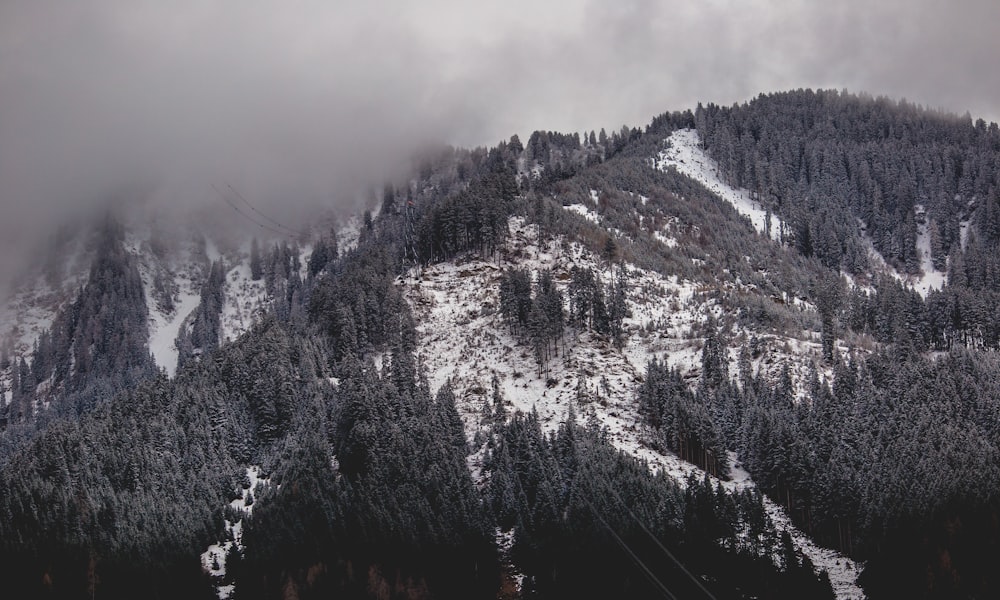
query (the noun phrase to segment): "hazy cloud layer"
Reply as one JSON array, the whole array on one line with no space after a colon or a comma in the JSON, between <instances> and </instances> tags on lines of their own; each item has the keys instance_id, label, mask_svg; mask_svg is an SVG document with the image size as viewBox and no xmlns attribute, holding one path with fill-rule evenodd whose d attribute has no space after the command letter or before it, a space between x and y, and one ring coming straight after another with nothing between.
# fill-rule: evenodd
<instances>
[{"instance_id":1,"label":"hazy cloud layer","mask_svg":"<svg viewBox=\"0 0 1000 600\"><path fill-rule=\"evenodd\" d=\"M656 113L692 107L697 101L729 103L748 99L760 92L799 87L830 87L869 91L997 120L1000 92L999 3L994 0L945 3L927 0L817 2L745 0L481 3L435 0L419 2L241 1L158 2L139 0L56 1L6 0L0 6L0 233L7 241L35 230L29 226L128 186L167 181L207 190L208 182L229 181L259 198L285 202L303 198L327 201L402 161L413 146L430 138L461 145L491 144L516 132L523 136L538 128L574 131L644 124Z\"/></svg>"}]
</instances>

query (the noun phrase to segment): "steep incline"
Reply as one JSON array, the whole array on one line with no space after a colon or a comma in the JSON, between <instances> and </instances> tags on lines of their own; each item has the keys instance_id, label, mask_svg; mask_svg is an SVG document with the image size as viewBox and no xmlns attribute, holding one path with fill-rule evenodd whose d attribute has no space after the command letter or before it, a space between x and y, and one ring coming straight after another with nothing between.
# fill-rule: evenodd
<instances>
[{"instance_id":1,"label":"steep incline","mask_svg":"<svg viewBox=\"0 0 1000 600\"><path fill-rule=\"evenodd\" d=\"M498 311L499 278L506 263L472 258L463 262L437 264L421 271L416 269L398 281L418 320L420 362L426 367L432 390L451 379L468 437L473 441L484 423L495 379L510 410L536 411L545 430L555 430L572 409L580 420L595 422L607 429L610 441L617 447L648 462L653 469L665 471L681 483L691 472L702 478L703 472L671 453L659 452L649 442L649 434L637 411L636 390L644 375L647 362L655 356L680 369L692 383L698 380L701 362L701 327L710 315L719 317L722 309L695 284L628 267L631 290L627 304L632 314L626 321L627 341L620 351L599 335L567 329L558 354L540 371L530 349L510 335ZM557 238L540 244L536 227L514 217L510 222L511 235L506 255L517 258L515 265L533 271L550 268L557 286L565 292L572 266L590 267L606 281L611 277L607 265L580 246ZM818 546L794 528L780 507L766 500L768 514L779 530L789 530L796 548L811 559L818 569L826 569L839 599L865 598L855 581L860 569L852 560ZM819 351L816 341L788 338L769 345L770 350L755 362L755 369L766 371L783 361L797 360L800 369ZM732 491L755 485L745 472L735 468L732 481L723 484ZM474 476L480 478L482 448L468 459ZM778 349L788 346L792 355ZM735 351L729 352L735 364Z\"/></svg>"},{"instance_id":2,"label":"steep incline","mask_svg":"<svg viewBox=\"0 0 1000 600\"><path fill-rule=\"evenodd\" d=\"M656 168L663 170L674 168L680 173L696 180L721 198L732 205L735 210L749 219L757 231L763 234L768 231L767 226L768 213L764 207L752 199L750 192L744 189L735 189L721 179L715 162L702 150L697 131L690 129L677 130L665 141L666 147L654 160ZM778 216L771 214L769 232L770 238L777 241L782 239L782 221Z\"/></svg>"}]
</instances>

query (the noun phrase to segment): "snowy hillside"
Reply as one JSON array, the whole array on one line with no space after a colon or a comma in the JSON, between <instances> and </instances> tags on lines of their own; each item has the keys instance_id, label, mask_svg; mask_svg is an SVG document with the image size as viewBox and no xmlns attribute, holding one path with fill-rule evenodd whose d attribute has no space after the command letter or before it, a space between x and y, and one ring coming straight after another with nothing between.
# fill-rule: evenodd
<instances>
[{"instance_id":1,"label":"snowy hillside","mask_svg":"<svg viewBox=\"0 0 1000 600\"><path fill-rule=\"evenodd\" d=\"M661 151L654 161L657 168L663 170L671 168L697 181L727 202L739 213L748 218L759 233L769 233L770 238L777 241L782 239L783 224L778 216L771 214L769 230L767 225L768 213L762 205L753 200L747 190L734 188L721 179L716 164L701 147L697 131L690 129L677 130L665 140L665 149Z\"/></svg>"},{"instance_id":2,"label":"snowy hillside","mask_svg":"<svg viewBox=\"0 0 1000 600\"><path fill-rule=\"evenodd\" d=\"M911 282L915 290L919 292L925 298L931 290L941 290L946 282L947 274L936 269L932 261L932 254L931 249L932 245L928 219L925 208L921 205L916 205L914 208L917 214L918 224L917 250L920 256L920 265L922 274Z\"/></svg>"},{"instance_id":3,"label":"snowy hillside","mask_svg":"<svg viewBox=\"0 0 1000 600\"><path fill-rule=\"evenodd\" d=\"M748 218L758 232L765 233L768 214L762 205L753 200L749 191L734 188L721 179L716 163L701 147L701 143L697 131L690 129L677 130L664 141L665 147L654 160L657 169L672 168L698 182L727 202L739 213ZM917 250L921 258L921 275L909 276L901 273L886 262L874 248L870 240L866 239L869 255L875 270L887 273L906 285L910 286L924 297L932 290L941 290L946 282L946 274L934 268L931 258L931 237L924 207L916 204L915 210L921 218L918 222ZM771 214L769 234L774 241L781 241L784 224L777 215ZM962 228L963 235L969 223L963 221ZM663 242L670 245L671 239L664 236Z\"/></svg>"},{"instance_id":4,"label":"snowy hillside","mask_svg":"<svg viewBox=\"0 0 1000 600\"><path fill-rule=\"evenodd\" d=\"M200 235L189 235L188 239L174 242L167 251L152 251L152 237L139 226L127 235L126 248L137 260L149 311L149 348L157 365L173 376L177 368L178 358L177 337L200 302L201 288L207 277L212 261L222 260L226 270L221 319L221 341L232 340L249 328L264 308L267 300L263 281L252 281L249 264L250 242L245 242L240 248L223 253L216 242Z\"/></svg>"},{"instance_id":5,"label":"snowy hillside","mask_svg":"<svg viewBox=\"0 0 1000 600\"><path fill-rule=\"evenodd\" d=\"M700 376L702 327L709 316L721 317L721 308L693 283L628 267L632 293L627 301L632 316L626 320L627 340L621 351L597 334L567 330L558 354L541 374L530 349L510 335L498 311L499 279L506 262L472 259L413 270L399 283L418 320L419 356L434 390L451 379L469 439L481 428L495 378L510 410L536 411L545 430L555 430L572 409L583 423L593 419L607 429L610 441L618 448L648 462L653 469L666 471L682 484L689 473L704 473L672 454L655 450L638 413L635 390L644 377L646 365L654 356L679 369L692 384ZM557 285L565 291L571 267L590 267L605 280L610 280L609 266L576 243L568 244L558 239L540 245L535 226L526 225L522 218L512 218L506 256L517 257L513 265L533 271L550 268ZM852 560L817 546L795 529L781 508L768 501L765 508L778 529L790 531L797 549L809 557L819 569L827 570L839 598L864 598L864 594L854 582L859 570ZM782 338L773 342L753 366L759 371L770 372L791 362L797 379L804 379L806 366L818 352L818 344L811 339ZM732 491L754 485L746 474L736 469L733 481L723 484ZM478 478L481 468L481 451L470 457L470 468Z\"/></svg>"},{"instance_id":6,"label":"snowy hillside","mask_svg":"<svg viewBox=\"0 0 1000 600\"><path fill-rule=\"evenodd\" d=\"M227 558L234 550L238 552L244 551L243 538L243 519L252 515L256 496L270 483L269 479L260 477L260 466L253 465L247 468L244 483L235 491L237 497L229 503L225 524L226 539L210 545L200 558L202 567L211 577L220 600L226 600L232 596L235 586L227 581Z\"/></svg>"},{"instance_id":7,"label":"snowy hillside","mask_svg":"<svg viewBox=\"0 0 1000 600\"><path fill-rule=\"evenodd\" d=\"M249 329L266 311L271 300L262 279L254 280L250 273L251 237L245 234L241 240L189 221L167 222L141 214L130 215L125 225L124 250L134 258L141 278L148 311L148 348L156 364L172 377L177 369L179 351L175 343L201 301L200 295L213 261L223 261L225 274L220 321L220 343L234 340ZM0 306L0 349L7 358L23 358L30 366L32 349L42 332L50 328L59 312L69 305L86 282L94 255L93 232L82 230L39 255L38 264L29 267L16 283L11 294ZM335 226L342 252L357 246L361 219L354 215ZM312 246L304 243L299 248L300 277L304 278ZM6 367L0 371L0 383L10 400L10 372ZM263 252L287 240L261 237L259 242ZM322 222L338 222L330 216Z\"/></svg>"},{"instance_id":8,"label":"snowy hillside","mask_svg":"<svg viewBox=\"0 0 1000 600\"><path fill-rule=\"evenodd\" d=\"M11 355L28 355L41 332L50 327L58 311L71 301L78 288L86 281L93 253L88 235L81 231L74 231L69 239L41 251L37 257L37 263L28 267L14 283L9 297L0 299L0 341Z\"/></svg>"}]
</instances>

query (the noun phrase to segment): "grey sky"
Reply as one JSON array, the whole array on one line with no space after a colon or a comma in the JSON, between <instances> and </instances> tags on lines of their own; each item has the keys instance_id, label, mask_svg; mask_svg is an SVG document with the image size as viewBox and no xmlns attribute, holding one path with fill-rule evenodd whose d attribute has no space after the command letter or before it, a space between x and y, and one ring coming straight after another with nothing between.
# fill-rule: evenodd
<instances>
[{"instance_id":1,"label":"grey sky","mask_svg":"<svg viewBox=\"0 0 1000 600\"><path fill-rule=\"evenodd\" d=\"M748 99L760 92L801 87L830 87L863 90L996 120L1000 114L1000 35L1000 2L908 0L831 2L728 0L610 2L514 0L490 3L445 0L348 2L308 0L275 1L3 0L0 13L0 236L10 239L33 229L24 227L125 185L149 181L230 181L257 197L270 199L329 198L399 163L419 141L435 139L459 145L481 145L537 129L576 131L646 124L654 114L710 101L729 103Z\"/></svg>"}]
</instances>

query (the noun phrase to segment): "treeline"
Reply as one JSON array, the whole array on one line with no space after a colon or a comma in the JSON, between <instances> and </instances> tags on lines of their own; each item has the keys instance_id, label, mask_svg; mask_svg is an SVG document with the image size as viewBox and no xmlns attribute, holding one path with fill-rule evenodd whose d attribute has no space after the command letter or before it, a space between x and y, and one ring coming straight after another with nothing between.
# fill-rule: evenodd
<instances>
[{"instance_id":1,"label":"treeline","mask_svg":"<svg viewBox=\"0 0 1000 600\"><path fill-rule=\"evenodd\" d=\"M716 477L727 477L729 469L725 440L710 411L711 399L708 389L702 388L696 393L692 392L678 369L672 369L654 359L647 365L645 377L637 392L639 410L646 422L657 432L659 440L665 448ZM703 374L707 376L706 370L703 366Z\"/></svg>"},{"instance_id":2,"label":"treeline","mask_svg":"<svg viewBox=\"0 0 1000 600\"><path fill-rule=\"evenodd\" d=\"M499 281L499 312L512 333L529 344L533 350L540 375L559 348L567 324L581 331L591 331L608 336L618 348L624 341L624 320L629 314L626 301L627 287L626 269L623 265L612 275L610 285L607 290L591 268L573 266L566 294L557 288L552 271L547 269L540 270L533 285L531 273L527 269L511 268L504 271Z\"/></svg>"},{"instance_id":3,"label":"treeline","mask_svg":"<svg viewBox=\"0 0 1000 600\"><path fill-rule=\"evenodd\" d=\"M868 564L861 580L870 598L917 597L940 598L993 596L1000 586L988 565L997 559L1000 476L1000 378L995 355L959 349L933 359L902 346L891 346L868 357L839 357L834 361L832 383L822 381L815 369L802 387L793 383L787 365L775 381L754 372L754 341L741 348L736 377L732 381L717 357L727 354L719 333L711 333L703 351L701 384L693 391L678 372L652 360L636 395L644 424L651 427L660 443L686 460L725 477L725 448L735 450L759 487L787 511L797 526L822 545L832 547Z\"/></svg>"},{"instance_id":4,"label":"treeline","mask_svg":"<svg viewBox=\"0 0 1000 600\"><path fill-rule=\"evenodd\" d=\"M501 315L513 333L519 337L528 341L534 352L540 375L551 355L558 351L559 343L563 337L565 321L564 298L562 292L557 290L550 270L539 271L537 283L532 286L531 275L528 270L512 268L501 274L499 289L499 309Z\"/></svg>"},{"instance_id":5,"label":"treeline","mask_svg":"<svg viewBox=\"0 0 1000 600\"><path fill-rule=\"evenodd\" d=\"M871 290L857 288L836 290L836 296L830 297L830 320L826 325L832 331L841 332L847 330L872 336L876 341L894 345L898 351L911 354L929 351L947 351L958 348L993 350L1000 348L1000 314L995 309L1000 299L1000 292L982 288L973 288L957 282L940 290L932 290L925 299L912 289L889 277L875 278ZM816 297L822 300L824 295L820 294Z\"/></svg>"},{"instance_id":6,"label":"treeline","mask_svg":"<svg viewBox=\"0 0 1000 600\"><path fill-rule=\"evenodd\" d=\"M523 154L525 164L528 168L527 187L544 193L550 190L551 186L557 182L571 177L614 156L642 137L642 130L622 126L621 131L613 131L609 136L602 127L599 134L592 131L582 136L578 133L567 134L551 131L534 131L530 137Z\"/></svg>"},{"instance_id":7,"label":"treeline","mask_svg":"<svg viewBox=\"0 0 1000 600\"><path fill-rule=\"evenodd\" d=\"M113 598L133 598L138 588L181 597L209 597L210 584L197 558L222 532L222 508L228 503L246 463L267 457L274 441L287 435L294 409L324 391L316 379L319 350L306 335L297 334L269 319L238 341L215 353L214 360L194 363L179 371L176 380L167 380L163 375L104 399L89 413L54 419L30 443L5 460L0 471L0 568L6 589L18 591L19 597L81 598L94 595Z\"/></svg>"},{"instance_id":8,"label":"treeline","mask_svg":"<svg viewBox=\"0 0 1000 600\"><path fill-rule=\"evenodd\" d=\"M319 397L306 404L286 440L269 491L258 498L256 509L245 530L246 555L233 566L233 577L241 598L274 598L294 588L302 595L361 597L384 596L488 597L496 592L497 564L489 516L482 506L465 462L467 446L450 387L442 387L434 397L421 379L409 351L398 345L385 370L349 357L341 367L339 383L330 399Z\"/></svg>"},{"instance_id":9,"label":"treeline","mask_svg":"<svg viewBox=\"0 0 1000 600\"><path fill-rule=\"evenodd\" d=\"M394 274L400 268L394 246L371 244L326 267L326 276L316 279L309 295L307 309L309 319L319 327L329 341L332 360L338 361L349 356L360 358L376 350L396 343L402 330L399 322L412 320L408 307L394 283Z\"/></svg>"},{"instance_id":10,"label":"treeline","mask_svg":"<svg viewBox=\"0 0 1000 600\"><path fill-rule=\"evenodd\" d=\"M492 149L481 168L482 174L472 179L467 188L446 197L437 202L420 204L418 217L412 216L415 208L404 213L405 218L416 220L413 236L417 261L424 265L454 257L458 252L475 251L491 256L504 243L508 234L507 222L511 212L513 199L517 192L515 155L502 149Z\"/></svg>"},{"instance_id":11,"label":"treeline","mask_svg":"<svg viewBox=\"0 0 1000 600\"><path fill-rule=\"evenodd\" d=\"M200 291L200 301L192 315L188 316L175 341L178 352L178 366L181 367L194 357L217 348L222 340L222 331L221 316L225 301L224 290L226 269L221 259L211 263L208 275Z\"/></svg>"}]
</instances>

